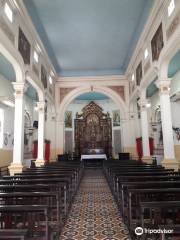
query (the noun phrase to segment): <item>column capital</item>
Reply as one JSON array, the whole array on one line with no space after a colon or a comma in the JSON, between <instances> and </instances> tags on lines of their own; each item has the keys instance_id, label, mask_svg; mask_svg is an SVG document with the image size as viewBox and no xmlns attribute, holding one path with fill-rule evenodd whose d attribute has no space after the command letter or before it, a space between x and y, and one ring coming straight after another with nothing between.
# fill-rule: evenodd
<instances>
[{"instance_id":1,"label":"column capital","mask_svg":"<svg viewBox=\"0 0 180 240\"><path fill-rule=\"evenodd\" d=\"M15 91L15 98L19 98L23 97L23 96L26 91L28 86L27 85L25 82L12 82L13 87Z\"/></svg>"},{"instance_id":2,"label":"column capital","mask_svg":"<svg viewBox=\"0 0 180 240\"><path fill-rule=\"evenodd\" d=\"M161 94L169 94L170 90L171 81L170 78L166 78L168 79L164 79L162 80L160 79L155 82L156 86L158 87Z\"/></svg>"},{"instance_id":3,"label":"column capital","mask_svg":"<svg viewBox=\"0 0 180 240\"><path fill-rule=\"evenodd\" d=\"M43 113L45 109L45 103L46 105L45 101L39 101L41 102L37 102L38 112L42 112Z\"/></svg>"},{"instance_id":4,"label":"column capital","mask_svg":"<svg viewBox=\"0 0 180 240\"><path fill-rule=\"evenodd\" d=\"M141 111L143 111L147 110L148 106L148 104L150 104L149 100L145 98L146 99L142 98L144 99L140 99L140 107Z\"/></svg>"}]
</instances>

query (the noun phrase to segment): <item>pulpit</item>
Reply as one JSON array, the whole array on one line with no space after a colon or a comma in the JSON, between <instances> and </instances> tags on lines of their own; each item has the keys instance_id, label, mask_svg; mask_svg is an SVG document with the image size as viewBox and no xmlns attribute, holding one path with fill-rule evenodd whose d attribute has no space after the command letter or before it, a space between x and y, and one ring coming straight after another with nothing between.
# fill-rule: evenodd
<instances>
[{"instance_id":1,"label":"pulpit","mask_svg":"<svg viewBox=\"0 0 180 240\"><path fill-rule=\"evenodd\" d=\"M109 113L103 113L103 109L95 103L94 102L90 102L89 104L82 109L82 114L77 113L76 115L75 124L75 152L80 156L83 154L92 154L92 152L97 153L95 152L103 153L107 155L107 157L111 156L112 152L112 128L111 119Z\"/></svg>"}]
</instances>

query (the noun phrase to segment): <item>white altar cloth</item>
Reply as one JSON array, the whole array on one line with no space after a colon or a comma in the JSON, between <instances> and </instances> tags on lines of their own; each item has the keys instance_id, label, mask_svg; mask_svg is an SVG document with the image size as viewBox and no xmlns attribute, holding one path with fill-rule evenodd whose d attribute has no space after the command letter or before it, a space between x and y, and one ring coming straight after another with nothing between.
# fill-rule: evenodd
<instances>
[{"instance_id":1,"label":"white altar cloth","mask_svg":"<svg viewBox=\"0 0 180 240\"><path fill-rule=\"evenodd\" d=\"M106 154L90 154L86 155L81 155L81 161L87 159L103 159L107 160L107 158Z\"/></svg>"}]
</instances>

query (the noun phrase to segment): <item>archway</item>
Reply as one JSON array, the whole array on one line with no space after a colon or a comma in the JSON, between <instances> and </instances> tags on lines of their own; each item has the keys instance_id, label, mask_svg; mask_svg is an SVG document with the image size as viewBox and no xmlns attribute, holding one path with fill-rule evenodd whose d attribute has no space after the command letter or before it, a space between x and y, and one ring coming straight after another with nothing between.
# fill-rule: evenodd
<instances>
[{"instance_id":1,"label":"archway","mask_svg":"<svg viewBox=\"0 0 180 240\"><path fill-rule=\"evenodd\" d=\"M179 81L180 77L180 50L178 50L172 57L169 62L168 67L168 76L170 80L171 78L170 92L171 108L172 122L174 141L174 146L176 159L179 159L180 157L180 122L179 118L177 114L180 110L180 85Z\"/></svg>"},{"instance_id":2,"label":"archway","mask_svg":"<svg viewBox=\"0 0 180 240\"><path fill-rule=\"evenodd\" d=\"M0 119L1 117L0 124L0 134L1 138L0 140L1 144L0 149L0 166L7 166L11 163L13 159L14 137L14 90L12 85L13 84L11 83L16 81L16 74L13 66L5 56L0 53L0 106L1 114Z\"/></svg>"},{"instance_id":3,"label":"archway","mask_svg":"<svg viewBox=\"0 0 180 240\"><path fill-rule=\"evenodd\" d=\"M65 150L65 133L64 118L66 110L71 102L79 96L86 93L92 92L92 90L91 87L82 87L75 89L68 94L64 98L58 109L58 113L57 134L56 148L58 153L63 153ZM93 92L97 92L106 95L113 102L116 104L116 110L120 112L122 126L126 121L127 119L127 114L128 112L127 107L124 102L119 95L109 88L107 87L93 87ZM121 142L122 146L125 146L126 144L127 137L124 135L127 135L127 132L124 128L121 132Z\"/></svg>"}]
</instances>

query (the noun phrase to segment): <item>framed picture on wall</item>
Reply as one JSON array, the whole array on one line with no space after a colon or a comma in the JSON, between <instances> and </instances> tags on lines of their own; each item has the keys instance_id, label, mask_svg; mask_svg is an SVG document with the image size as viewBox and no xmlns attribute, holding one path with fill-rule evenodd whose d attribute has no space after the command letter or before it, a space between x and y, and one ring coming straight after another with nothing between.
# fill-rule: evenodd
<instances>
[{"instance_id":1,"label":"framed picture on wall","mask_svg":"<svg viewBox=\"0 0 180 240\"><path fill-rule=\"evenodd\" d=\"M70 111L66 111L65 114L65 127L68 128L72 128L72 112Z\"/></svg>"},{"instance_id":2,"label":"framed picture on wall","mask_svg":"<svg viewBox=\"0 0 180 240\"><path fill-rule=\"evenodd\" d=\"M114 112L113 110L113 126L115 127L120 126L120 111L119 110L115 110Z\"/></svg>"}]
</instances>

